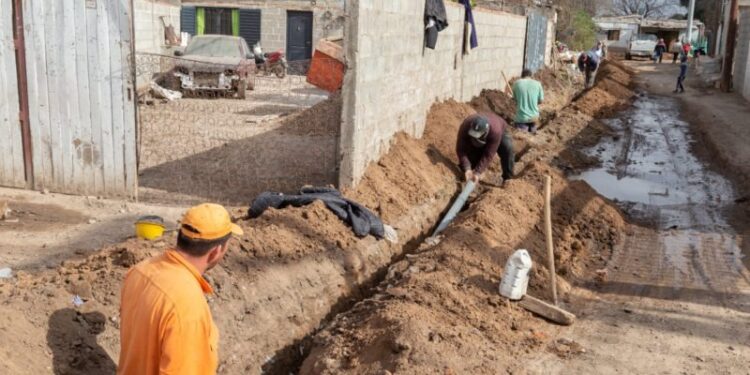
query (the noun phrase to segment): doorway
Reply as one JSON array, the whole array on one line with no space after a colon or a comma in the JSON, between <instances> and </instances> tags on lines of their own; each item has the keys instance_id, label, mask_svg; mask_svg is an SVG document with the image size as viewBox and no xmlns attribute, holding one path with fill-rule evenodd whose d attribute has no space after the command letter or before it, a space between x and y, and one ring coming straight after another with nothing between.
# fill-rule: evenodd
<instances>
[{"instance_id":1,"label":"doorway","mask_svg":"<svg viewBox=\"0 0 750 375\"><path fill-rule=\"evenodd\" d=\"M289 61L309 60L312 56L313 18L312 12L296 11L288 11L287 16L287 56Z\"/></svg>"}]
</instances>

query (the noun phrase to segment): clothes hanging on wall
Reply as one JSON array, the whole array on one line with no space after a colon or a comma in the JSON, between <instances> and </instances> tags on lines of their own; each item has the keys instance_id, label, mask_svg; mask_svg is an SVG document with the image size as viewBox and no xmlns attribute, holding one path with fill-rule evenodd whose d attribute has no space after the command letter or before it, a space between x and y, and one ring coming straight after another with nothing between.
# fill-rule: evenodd
<instances>
[{"instance_id":1,"label":"clothes hanging on wall","mask_svg":"<svg viewBox=\"0 0 750 375\"><path fill-rule=\"evenodd\" d=\"M424 20L425 24L425 46L431 49L435 49L437 42L439 32L445 29L448 25L446 9L443 0L427 0L425 4Z\"/></svg>"},{"instance_id":2,"label":"clothes hanging on wall","mask_svg":"<svg viewBox=\"0 0 750 375\"><path fill-rule=\"evenodd\" d=\"M464 53L468 54L469 50L473 49L478 47L478 40L476 30L476 26L475 21L473 16L473 12L471 4L471 0L459 0L464 5L465 9L465 22L468 26L464 28L465 36L464 38L465 42L468 38L468 43L464 42Z\"/></svg>"}]
</instances>

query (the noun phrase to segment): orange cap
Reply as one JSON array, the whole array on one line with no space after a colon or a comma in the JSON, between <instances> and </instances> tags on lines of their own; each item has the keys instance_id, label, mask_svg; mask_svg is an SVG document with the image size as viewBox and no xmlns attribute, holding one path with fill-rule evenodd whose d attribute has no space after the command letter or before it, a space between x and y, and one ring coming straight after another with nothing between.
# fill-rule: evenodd
<instances>
[{"instance_id":1,"label":"orange cap","mask_svg":"<svg viewBox=\"0 0 750 375\"><path fill-rule=\"evenodd\" d=\"M180 232L187 237L193 239L212 240L219 239L226 236L231 233L237 236L243 235L243 230L237 225L232 223L229 213L223 206L215 204L205 203L189 209L182 218Z\"/></svg>"}]
</instances>

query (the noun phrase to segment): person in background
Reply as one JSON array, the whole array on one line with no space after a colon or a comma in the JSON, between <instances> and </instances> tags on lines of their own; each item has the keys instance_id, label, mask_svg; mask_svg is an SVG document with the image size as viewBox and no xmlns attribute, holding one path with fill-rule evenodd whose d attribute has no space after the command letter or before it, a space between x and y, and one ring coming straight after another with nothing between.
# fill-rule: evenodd
<instances>
[{"instance_id":1,"label":"person in background","mask_svg":"<svg viewBox=\"0 0 750 375\"><path fill-rule=\"evenodd\" d=\"M663 38L660 38L658 42L655 47L654 54L654 62L659 64L662 63L663 54L667 51L667 47Z\"/></svg>"},{"instance_id":2,"label":"person in background","mask_svg":"<svg viewBox=\"0 0 750 375\"><path fill-rule=\"evenodd\" d=\"M596 72L599 65L600 59L594 50L590 50L580 54L578 60L578 67L580 71L584 73L585 77L585 88L591 88L594 84Z\"/></svg>"},{"instance_id":3,"label":"person in background","mask_svg":"<svg viewBox=\"0 0 750 375\"><path fill-rule=\"evenodd\" d=\"M502 185L514 177L514 153L512 139L509 133L507 123L500 117L492 113L478 113L467 117L460 126L457 138L456 151L459 165L464 174L466 181L479 182L493 159L495 154L499 154L502 173Z\"/></svg>"},{"instance_id":4,"label":"person in background","mask_svg":"<svg viewBox=\"0 0 750 375\"><path fill-rule=\"evenodd\" d=\"M606 57L606 48L603 42L599 41L597 43L592 49L596 54L598 57L600 61Z\"/></svg>"},{"instance_id":5,"label":"person in background","mask_svg":"<svg viewBox=\"0 0 750 375\"><path fill-rule=\"evenodd\" d=\"M683 84L686 77L688 66L688 53L683 50L680 54L680 72L677 81L677 85L673 93L684 93L685 91Z\"/></svg>"},{"instance_id":6,"label":"person in background","mask_svg":"<svg viewBox=\"0 0 750 375\"><path fill-rule=\"evenodd\" d=\"M175 247L158 256L142 261L129 270L124 281L121 296L120 316L121 322L120 330L121 348L117 373L121 375L152 375L163 374L204 375L215 374L218 366L218 352L219 332L214 323L205 295L212 293L212 288L202 275L217 265L222 260L228 249L228 243L233 236L242 236L243 230L231 222L230 215L224 207L214 204L202 204L189 209L182 218Z\"/></svg>"},{"instance_id":7,"label":"person in background","mask_svg":"<svg viewBox=\"0 0 750 375\"><path fill-rule=\"evenodd\" d=\"M544 99L544 92L542 84L538 81L531 78L532 72L528 69L523 69L521 77L513 85L513 97L516 103L517 110L514 121L516 128L535 134L539 121L540 112L539 105Z\"/></svg>"}]
</instances>

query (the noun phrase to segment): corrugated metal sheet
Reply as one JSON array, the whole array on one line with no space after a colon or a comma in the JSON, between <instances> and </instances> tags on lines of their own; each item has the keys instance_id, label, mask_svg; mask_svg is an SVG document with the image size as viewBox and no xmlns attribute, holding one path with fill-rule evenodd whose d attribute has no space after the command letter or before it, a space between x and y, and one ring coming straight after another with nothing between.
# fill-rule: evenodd
<instances>
[{"instance_id":1,"label":"corrugated metal sheet","mask_svg":"<svg viewBox=\"0 0 750 375\"><path fill-rule=\"evenodd\" d=\"M196 7L192 6L182 6L180 13L180 28L181 32L187 32L192 36L196 34Z\"/></svg>"},{"instance_id":2,"label":"corrugated metal sheet","mask_svg":"<svg viewBox=\"0 0 750 375\"><path fill-rule=\"evenodd\" d=\"M136 192L135 117L131 15L130 0L49 1L45 0L24 0L23 5L32 146L34 174L33 178L34 188L66 193L134 196Z\"/></svg>"},{"instance_id":3,"label":"corrugated metal sheet","mask_svg":"<svg viewBox=\"0 0 750 375\"><path fill-rule=\"evenodd\" d=\"M254 44L260 40L261 36L261 11L258 9L240 9L239 12L240 18L239 35L244 38L248 45L252 48Z\"/></svg>"},{"instance_id":4,"label":"corrugated metal sheet","mask_svg":"<svg viewBox=\"0 0 750 375\"><path fill-rule=\"evenodd\" d=\"M19 111L19 103L13 29L12 10L12 0L0 0L0 185L14 187L25 187L25 177L22 142Z\"/></svg>"},{"instance_id":5,"label":"corrugated metal sheet","mask_svg":"<svg viewBox=\"0 0 750 375\"><path fill-rule=\"evenodd\" d=\"M535 12L533 12L528 15L526 44L525 68L534 72L540 69L544 66L544 61L547 38L547 17Z\"/></svg>"}]
</instances>

